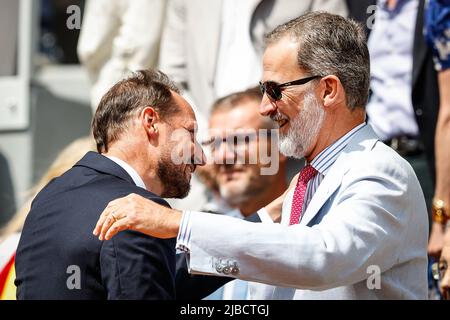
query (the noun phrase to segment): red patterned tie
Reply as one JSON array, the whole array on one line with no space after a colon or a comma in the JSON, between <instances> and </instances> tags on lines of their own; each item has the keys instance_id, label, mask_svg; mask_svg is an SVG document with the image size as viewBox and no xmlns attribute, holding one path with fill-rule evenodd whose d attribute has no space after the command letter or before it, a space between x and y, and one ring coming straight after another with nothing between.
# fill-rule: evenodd
<instances>
[{"instance_id":1,"label":"red patterned tie","mask_svg":"<svg viewBox=\"0 0 450 320\"><path fill-rule=\"evenodd\" d=\"M290 221L289 225L298 224L302 213L302 208L307 187L308 182L317 174L317 170L310 165L306 165L301 171L298 180L294 193L293 198L291 210Z\"/></svg>"}]
</instances>

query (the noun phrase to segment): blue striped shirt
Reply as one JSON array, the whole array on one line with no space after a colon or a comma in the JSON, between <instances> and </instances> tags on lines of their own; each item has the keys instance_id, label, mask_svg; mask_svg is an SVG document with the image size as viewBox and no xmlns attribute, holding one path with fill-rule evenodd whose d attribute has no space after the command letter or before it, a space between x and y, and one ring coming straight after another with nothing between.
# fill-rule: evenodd
<instances>
[{"instance_id":1,"label":"blue striped shirt","mask_svg":"<svg viewBox=\"0 0 450 320\"><path fill-rule=\"evenodd\" d=\"M303 205L302 211L305 212L307 206L310 202L315 192L329 170L340 154L347 145L351 138L361 129L367 124L363 123L354 128L321 152L311 161L311 166L318 171L318 174L308 182L305 198ZM191 228L190 211L184 211L180 225L180 229L177 238L176 248L181 251L188 252L190 248Z\"/></svg>"},{"instance_id":2,"label":"blue striped shirt","mask_svg":"<svg viewBox=\"0 0 450 320\"><path fill-rule=\"evenodd\" d=\"M347 145L351 138L362 128L367 124L364 123L357 126L321 152L311 161L310 165L319 172L318 174L308 182L307 188L303 204L302 210L303 214L320 184L323 180L325 176L342 151Z\"/></svg>"}]
</instances>

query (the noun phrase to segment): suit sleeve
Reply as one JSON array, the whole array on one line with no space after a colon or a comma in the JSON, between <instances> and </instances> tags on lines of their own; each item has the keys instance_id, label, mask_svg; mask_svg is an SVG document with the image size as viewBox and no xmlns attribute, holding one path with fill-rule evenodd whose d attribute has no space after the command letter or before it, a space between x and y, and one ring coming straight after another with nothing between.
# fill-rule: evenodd
<instances>
[{"instance_id":1,"label":"suit sleeve","mask_svg":"<svg viewBox=\"0 0 450 320\"><path fill-rule=\"evenodd\" d=\"M177 299L181 300L198 299L202 299L208 296L227 283L233 280L232 278L219 277L202 275L195 275L189 274L187 261L188 257L188 254L182 253L177 255L176 264L176 285ZM261 221L257 213L255 213L245 218L246 221L257 223Z\"/></svg>"},{"instance_id":2,"label":"suit sleeve","mask_svg":"<svg viewBox=\"0 0 450 320\"><path fill-rule=\"evenodd\" d=\"M109 241L104 242L101 252L100 260L102 280L106 290L108 299L136 299L140 300L145 299L157 300L166 299L175 299L174 275L175 257L174 247L175 243L173 239L162 240L150 237L138 232L132 231L127 231L121 233Z\"/></svg>"},{"instance_id":3,"label":"suit sleeve","mask_svg":"<svg viewBox=\"0 0 450 320\"><path fill-rule=\"evenodd\" d=\"M245 280L301 289L323 290L356 283L368 277L367 271L369 266L377 265L383 273L394 265L407 261L413 257L426 257L427 229L426 210L422 192L412 169L405 164L398 162L387 164L377 163L371 159L361 159L364 164L352 169L345 175L338 195L334 195L336 203L320 223L311 227L302 225L288 226L277 224L256 224L221 216L215 216L191 212L191 228L190 269L194 273L221 275L217 262L226 261L237 264L239 271L235 277Z\"/></svg>"}]
</instances>

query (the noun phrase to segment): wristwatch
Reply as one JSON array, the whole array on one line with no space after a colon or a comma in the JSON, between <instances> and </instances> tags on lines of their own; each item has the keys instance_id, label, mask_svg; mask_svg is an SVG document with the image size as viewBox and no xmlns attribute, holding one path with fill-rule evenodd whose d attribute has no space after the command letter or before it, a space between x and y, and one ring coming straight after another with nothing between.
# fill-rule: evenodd
<instances>
[{"instance_id":1,"label":"wristwatch","mask_svg":"<svg viewBox=\"0 0 450 320\"><path fill-rule=\"evenodd\" d=\"M432 204L432 215L433 221L440 223L444 226L450 218L449 213L444 201L439 199L433 199Z\"/></svg>"}]
</instances>

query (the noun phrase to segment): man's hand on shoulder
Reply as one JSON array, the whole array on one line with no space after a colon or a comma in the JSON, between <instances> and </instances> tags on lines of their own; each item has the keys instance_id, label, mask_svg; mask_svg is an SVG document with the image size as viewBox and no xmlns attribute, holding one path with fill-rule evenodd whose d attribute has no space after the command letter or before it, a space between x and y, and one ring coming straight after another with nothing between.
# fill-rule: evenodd
<instances>
[{"instance_id":1,"label":"man's hand on shoulder","mask_svg":"<svg viewBox=\"0 0 450 320\"><path fill-rule=\"evenodd\" d=\"M94 236L99 236L99 240L109 240L118 233L124 230L135 230L151 236L164 239L177 237L182 215L180 211L168 208L158 204L150 200L136 194L130 194L130 195L111 201L104 210L100 216L96 226L93 232Z\"/></svg>"}]
</instances>

